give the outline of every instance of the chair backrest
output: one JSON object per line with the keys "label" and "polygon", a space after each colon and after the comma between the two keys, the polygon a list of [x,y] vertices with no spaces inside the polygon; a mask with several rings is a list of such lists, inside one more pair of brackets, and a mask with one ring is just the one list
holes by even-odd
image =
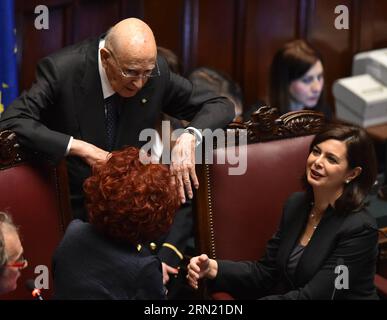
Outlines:
{"label": "chair backrest", "polygon": [[[248,129],[247,162],[247,169],[244,175],[229,175],[230,164],[217,164],[216,157],[221,157],[230,147],[214,150],[215,156],[214,164],[198,166],[198,174],[200,187],[197,193],[196,204],[197,247],[200,253],[207,253],[211,258],[238,260],[254,260],[262,256],[267,242],[276,230],[281,215],[284,202],[293,192],[301,190],[301,178],[304,172],[310,144],[315,133],[320,130],[324,122],[324,118],[320,113],[307,111],[293,112],[276,118],[276,109],[265,107],[259,110],[253,115],[253,121],[243,125]],[[261,123],[257,123],[254,118],[258,118]],[[266,116],[259,117],[260,112]],[[239,129],[244,127],[236,125]]]}
{"label": "chair backrest", "polygon": [[0,210],[11,214],[15,223],[19,228],[21,238],[26,258],[29,264],[27,268],[22,271],[22,275],[18,282],[18,288],[14,292],[1,296],[2,299],[31,299],[31,295],[25,287],[26,279],[34,279],[38,276],[44,274],[43,268],[47,267],[50,276],[49,281],[49,290],[42,290],[46,299],[52,296],[51,259],[55,249],[61,239],[68,224],[71,219],[71,215],[66,166],[64,161],[58,166],[54,166],[31,153],[23,152],[17,143],[15,134],[8,130],[0,133]]}

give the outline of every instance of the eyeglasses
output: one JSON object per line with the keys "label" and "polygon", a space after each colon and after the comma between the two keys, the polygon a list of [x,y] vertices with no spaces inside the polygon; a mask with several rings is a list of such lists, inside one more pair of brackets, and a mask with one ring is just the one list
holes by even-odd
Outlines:
{"label": "eyeglasses", "polygon": [[24,256],[22,256],[16,261],[11,263],[7,263],[5,266],[5,267],[9,267],[14,268],[23,269],[27,267],[28,263],[27,259],[24,258]]}
{"label": "eyeglasses", "polygon": [[155,66],[152,70],[146,71],[142,74],[135,70],[123,70],[119,64],[114,54],[111,50],[107,49],[110,53],[115,63],[119,70],[121,75],[125,78],[129,78],[138,79],[138,78],[145,79],[160,76],[160,72],[158,64],[156,59]]}

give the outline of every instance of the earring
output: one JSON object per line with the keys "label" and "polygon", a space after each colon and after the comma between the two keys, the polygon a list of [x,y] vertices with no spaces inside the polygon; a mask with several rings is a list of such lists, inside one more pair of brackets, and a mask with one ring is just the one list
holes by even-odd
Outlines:
{"label": "earring", "polygon": [[347,184],[348,184],[352,181],[349,179],[348,179],[344,182]]}

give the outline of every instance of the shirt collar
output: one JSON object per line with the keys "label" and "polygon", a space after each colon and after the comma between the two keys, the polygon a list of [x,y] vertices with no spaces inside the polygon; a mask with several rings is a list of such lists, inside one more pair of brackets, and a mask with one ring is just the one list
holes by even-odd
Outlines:
{"label": "shirt collar", "polygon": [[100,49],[104,47],[105,43],[105,39],[101,39],[99,42],[98,55],[98,66],[101,82],[103,94],[104,99],[105,99],[115,94],[115,92],[112,88],[108,79],[104,68],[101,61]]}

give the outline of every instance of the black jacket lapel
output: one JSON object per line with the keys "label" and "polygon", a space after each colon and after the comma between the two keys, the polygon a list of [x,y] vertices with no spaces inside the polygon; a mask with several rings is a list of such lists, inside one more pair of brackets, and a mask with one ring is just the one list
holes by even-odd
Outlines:
{"label": "black jacket lapel", "polygon": [[98,68],[98,49],[99,39],[96,39],[90,46],[87,51],[86,58],[85,73],[79,88],[75,87],[78,103],[76,108],[79,124],[79,128],[82,140],[86,141],[106,150],[107,146],[107,139],[105,127],[105,117],[104,102],[101,81]]}
{"label": "black jacket lapel", "polygon": [[335,214],[335,210],[330,206],[325,213],[307,246],[306,246],[297,266],[295,274],[295,281],[298,286],[303,286],[305,283],[305,279],[311,279],[313,276],[319,269],[326,258],[331,252],[331,248],[335,245],[336,237],[338,231],[345,219],[344,215]]}

